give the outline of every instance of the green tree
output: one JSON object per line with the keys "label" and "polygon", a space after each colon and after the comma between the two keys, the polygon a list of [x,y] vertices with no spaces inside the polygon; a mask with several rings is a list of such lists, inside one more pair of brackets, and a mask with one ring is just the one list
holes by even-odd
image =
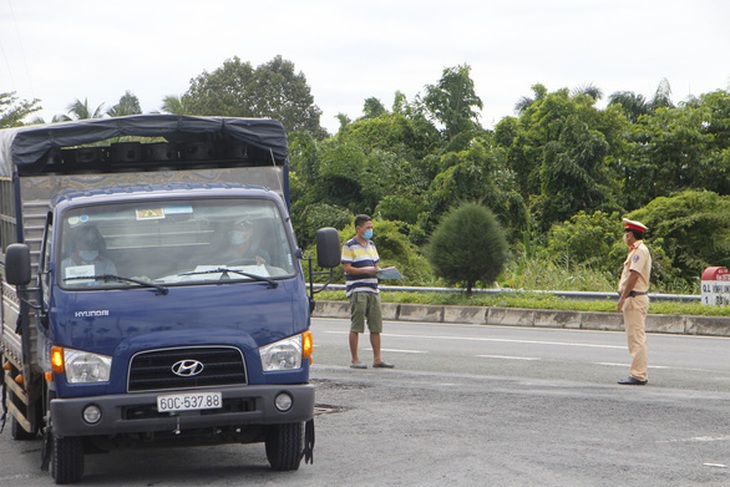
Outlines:
{"label": "green tree", "polygon": [[204,72],[192,80],[189,90],[181,97],[179,104],[170,104],[172,109],[184,108],[189,114],[273,118],[281,121],[288,132],[305,131],[320,139],[326,136],[326,132],[320,125],[321,110],[316,106],[309,86],[303,73],[295,73],[295,65],[290,61],[285,60],[280,56],[276,56],[273,60],[254,68],[250,62],[242,62],[238,56],[225,61],[222,66],[211,73]]}
{"label": "green tree", "polygon": [[315,240],[316,231],[323,227],[332,227],[340,230],[346,227],[353,219],[352,213],[345,208],[325,203],[313,203],[297,211],[294,226],[300,245],[305,248],[314,244]]}
{"label": "green tree", "polygon": [[124,95],[120,98],[119,102],[107,111],[107,114],[113,117],[119,117],[131,115],[141,114],[142,112],[138,98],[129,91],[126,91]]}
{"label": "green tree", "polygon": [[612,189],[604,185],[604,181],[610,181],[605,161],[609,147],[602,133],[596,130],[591,130],[578,119],[568,120],[557,139],[546,144],[543,151],[543,162],[540,169],[541,189],[541,213],[544,227],[556,221],[563,221],[579,211],[600,208],[608,203]]}
{"label": "green tree", "polygon": [[[647,233],[648,241],[654,243],[660,239],[660,244],[676,272],[686,282],[696,281],[706,267],[717,265],[730,265],[730,200],[730,196],[721,196],[709,191],[696,191],[688,190],[670,197],[658,197],[644,207],[629,214],[628,218],[639,220],[650,228]],[[667,276],[672,277],[676,273],[668,272]]]}
{"label": "green tree", "polygon": [[552,259],[583,266],[588,266],[598,270],[614,274],[620,269],[621,261],[610,257],[615,244],[620,241],[620,218],[618,213],[609,214],[602,211],[588,213],[581,211],[571,217],[569,221],[558,223],[552,226],[548,234],[546,254]]}
{"label": "green tree", "polygon": [[352,142],[370,149],[378,149],[394,153],[412,162],[416,159],[424,157],[439,143],[437,130],[432,125],[424,123],[417,115],[416,121],[404,114],[386,111],[377,116],[364,117],[348,124],[340,134]]}
{"label": "green tree", "polygon": [[422,101],[436,120],[444,126],[444,136],[448,140],[463,132],[481,128],[478,122],[479,114],[476,108],[480,110],[484,107],[481,100],[476,94],[474,83],[470,76],[470,68],[467,64],[455,67],[444,69],[441,79],[436,85],[426,85],[426,94]]}
{"label": "green tree", "polygon": [[507,260],[507,243],[501,227],[493,213],[487,207],[474,203],[464,203],[446,215],[433,233],[427,249],[427,255],[436,275],[451,283],[465,283],[467,292],[470,293],[478,281],[490,286],[502,271]]}
{"label": "green tree", "polygon": [[[416,213],[425,208],[424,200],[433,175],[424,171],[424,167],[420,162],[440,141],[438,130],[426,121],[424,115],[401,99],[393,104],[399,107],[392,112],[386,110],[375,116],[366,116],[343,125],[335,138],[317,144],[316,157],[312,150],[304,160],[311,161],[306,165],[299,165],[307,171],[306,179],[311,184],[310,201],[325,201],[349,208],[354,213],[365,211],[384,218],[391,218],[414,224],[417,217]],[[299,140],[295,138],[296,159],[300,160]],[[381,111],[372,97],[373,115]],[[396,208],[397,202],[408,202],[405,208]]]}
{"label": "green tree", "polygon": [[345,139],[330,139],[321,145],[319,153],[316,184],[311,188],[309,199],[347,208],[353,213],[362,212],[372,214],[380,197],[386,189],[380,183],[386,181],[388,172],[379,167],[376,158],[372,157],[366,149]]}
{"label": "green tree", "polygon": [[296,132],[289,135],[288,141],[289,145],[289,149],[290,169],[297,174],[304,184],[310,187],[316,184],[318,179],[319,163],[319,155],[317,143],[312,135],[304,132]]}
{"label": "green tree", "polygon": [[576,90],[572,94],[565,88],[548,94],[543,85],[534,85],[535,99],[525,104],[525,109],[518,119],[506,118],[495,127],[495,145],[504,150],[507,166],[512,170],[522,197],[529,202],[530,210],[541,232],[547,231],[553,223],[567,220],[578,211],[613,210],[618,209],[616,202],[619,172],[611,168],[610,162],[615,160],[620,138],[625,129],[626,121],[619,108],[615,107],[601,111],[594,107],[601,91],[589,86]]}
{"label": "green tree", "polygon": [[642,118],[630,127],[628,143],[622,158],[620,168],[623,173],[622,205],[631,210],[641,207],[657,197],[664,196],[690,188],[697,189],[712,187],[717,183],[725,184],[707,155],[712,143],[713,135],[707,132],[707,122],[711,116],[707,107],[686,105],[678,108],[660,108]]}
{"label": "green tree", "polygon": [[651,114],[652,108],[650,104],[643,95],[628,91],[620,91],[612,94],[609,98],[609,106],[614,105],[621,106],[626,116],[631,123],[636,123],[641,116]]}
{"label": "green tree", "polygon": [[36,99],[30,101],[24,100],[20,101],[15,94],[15,92],[7,92],[5,93],[0,93],[0,128],[4,128],[15,127],[23,125],[22,120],[29,115],[41,109],[39,105],[40,100]]}
{"label": "green tree", "polygon": [[705,136],[704,150],[701,156],[702,188],[724,195],[730,194],[730,92],[725,90],[717,90],[717,91],[701,95],[699,98],[692,100],[687,104],[687,108],[704,109],[704,116],[700,129]]}
{"label": "green tree", "polygon": [[671,88],[667,80],[663,79],[658,86],[652,99],[648,100],[642,95],[629,91],[622,91],[616,92],[609,96],[609,106],[620,106],[631,123],[637,123],[641,116],[651,114],[659,108],[673,108],[674,106],[671,100]]}
{"label": "green tree", "polygon": [[94,109],[90,106],[87,98],[83,102],[77,99],[66,108],[70,116],[65,116],[65,120],[80,120],[101,118],[105,115],[103,108],[105,103],[102,103]]}
{"label": "green tree", "polygon": [[485,138],[477,138],[472,141],[466,150],[445,153],[440,160],[441,170],[431,184],[427,200],[433,217],[437,218],[448,210],[464,201],[479,202],[485,205],[498,215],[502,224],[516,231],[525,229],[527,216],[524,201],[518,192],[513,173],[507,165],[505,151],[499,148],[493,149]]}
{"label": "green tree", "polygon": [[592,84],[588,84],[577,88],[573,90],[573,97],[583,96],[587,96],[595,101],[597,101],[603,98],[603,93],[601,89]]}
{"label": "green tree", "polygon": [[383,104],[376,97],[372,97],[365,100],[363,110],[364,118],[374,118],[384,114],[386,110]]}
{"label": "green tree", "polygon": [[523,115],[535,102],[535,101],[543,99],[547,95],[548,91],[544,85],[540,84],[536,84],[531,87],[536,98],[527,97],[523,97],[515,104],[514,109],[515,113],[519,115]]}
{"label": "green tree", "polygon": [[376,207],[375,214],[380,218],[386,220],[395,220],[413,224],[417,223],[419,214],[423,209],[420,202],[406,196],[392,195],[385,195],[380,201]]}
{"label": "green tree", "polygon": [[183,100],[182,97],[174,95],[168,95],[163,98],[163,102],[161,107],[161,111],[167,113],[179,115],[187,115],[191,114],[191,110],[183,104]]}

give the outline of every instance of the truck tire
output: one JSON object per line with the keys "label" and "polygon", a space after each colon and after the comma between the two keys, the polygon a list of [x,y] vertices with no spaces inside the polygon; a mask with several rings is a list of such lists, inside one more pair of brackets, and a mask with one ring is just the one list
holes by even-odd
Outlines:
{"label": "truck tire", "polygon": [[76,437],[68,437],[60,438],[54,435],[52,439],[53,443],[52,465],[51,469],[53,478],[58,485],[78,482],[82,478],[84,467],[84,454],[82,438]]}
{"label": "truck tire", "polygon": [[286,471],[297,470],[301,461],[303,433],[303,423],[289,423],[269,426],[266,433],[265,441],[267,458],[272,469],[276,471]]}
{"label": "truck tire", "polygon": [[15,417],[11,416],[11,424],[10,422],[11,430],[11,436],[13,440],[20,441],[29,441],[37,439],[37,431],[31,432],[27,432],[18,422]]}

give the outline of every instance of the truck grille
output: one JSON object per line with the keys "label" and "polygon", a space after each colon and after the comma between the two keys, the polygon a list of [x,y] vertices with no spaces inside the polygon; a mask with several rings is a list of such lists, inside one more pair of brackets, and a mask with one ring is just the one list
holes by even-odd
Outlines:
{"label": "truck grille", "polygon": [[[157,350],[137,353],[132,358],[128,378],[128,392],[173,389],[179,389],[247,383],[245,363],[241,353],[237,348],[223,347],[189,347]],[[173,372],[174,366],[184,361],[187,366],[195,365],[187,370],[201,369],[198,364],[202,364],[202,369],[198,374],[181,377]]]}

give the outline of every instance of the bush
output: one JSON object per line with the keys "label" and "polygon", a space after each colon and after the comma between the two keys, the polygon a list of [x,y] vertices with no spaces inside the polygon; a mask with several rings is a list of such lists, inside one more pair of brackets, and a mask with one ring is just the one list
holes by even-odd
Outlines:
{"label": "bush", "polygon": [[629,214],[628,218],[641,221],[648,226],[647,244],[654,254],[653,246],[660,247],[673,267],[665,273],[668,280],[679,277],[688,282],[696,280],[707,266],[726,265],[730,249],[730,196],[722,196],[709,191],[685,191],[670,197],[658,197],[644,207]]}
{"label": "bush", "polygon": [[352,220],[352,216],[349,211],[341,207],[324,203],[316,203],[308,206],[301,215],[302,225],[296,228],[301,247],[306,247],[314,243],[316,231],[323,227],[332,227],[339,230],[343,228]]}
{"label": "bush", "polygon": [[437,276],[444,278],[449,283],[466,283],[467,292],[470,293],[476,283],[482,281],[488,285],[493,283],[502,271],[507,259],[507,244],[503,231],[491,210],[477,203],[465,203],[446,215],[433,234],[427,250],[427,255]]}

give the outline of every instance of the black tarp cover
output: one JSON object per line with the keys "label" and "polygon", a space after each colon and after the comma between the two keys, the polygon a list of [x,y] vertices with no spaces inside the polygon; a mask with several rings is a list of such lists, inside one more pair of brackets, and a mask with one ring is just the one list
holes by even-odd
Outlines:
{"label": "black tarp cover", "polygon": [[13,165],[20,167],[41,164],[50,149],[83,145],[121,136],[163,137],[172,141],[196,136],[215,138],[217,134],[227,135],[250,145],[269,150],[273,153],[277,165],[284,163],[288,156],[288,148],[285,130],[279,121],[269,119],[184,116],[165,114],[148,114],[113,118],[95,119],[40,125],[36,125],[0,130],[0,177],[10,177],[13,173]]}

